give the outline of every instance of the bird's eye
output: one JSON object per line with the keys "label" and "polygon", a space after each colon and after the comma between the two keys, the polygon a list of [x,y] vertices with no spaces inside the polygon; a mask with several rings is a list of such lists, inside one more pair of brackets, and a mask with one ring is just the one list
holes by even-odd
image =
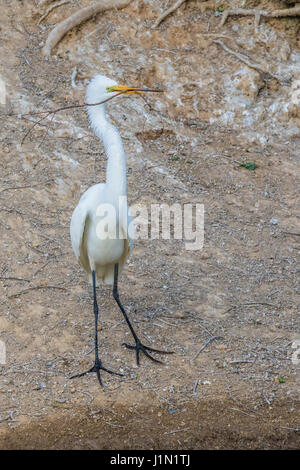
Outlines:
{"label": "bird's eye", "polygon": [[106,90],[109,94],[110,93],[115,91],[115,86],[108,86],[107,88],[106,86]]}

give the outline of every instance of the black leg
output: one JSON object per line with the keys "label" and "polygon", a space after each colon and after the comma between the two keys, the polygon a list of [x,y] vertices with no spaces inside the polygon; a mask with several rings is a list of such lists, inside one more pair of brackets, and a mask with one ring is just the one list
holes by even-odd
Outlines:
{"label": "black leg", "polygon": [[114,271],[114,279],[113,296],[117,303],[121,311],[130,330],[137,345],[133,346],[125,343],[122,344],[127,348],[136,351],[136,357],[137,365],[139,365],[139,354],[141,350],[145,355],[147,357],[151,360],[157,363],[163,363],[158,360],[153,358],[147,351],[163,354],[172,354],[173,352],[158,350],[149,347],[142,344],[136,334],[129,320],[125,310],[119,298],[118,287],[118,264],[115,264]]}
{"label": "black leg", "polygon": [[103,367],[100,358],[99,360],[98,349],[98,309],[96,293],[96,284],[95,271],[92,272],[93,282],[93,287],[94,307],[95,329],[95,362],[93,367],[87,371],[70,377],[71,379],[84,376],[85,375],[92,372],[96,372],[98,380],[101,386],[102,385],[103,385],[101,380],[100,371],[101,370],[103,370],[108,373],[121,376],[123,375],[109,370]]}

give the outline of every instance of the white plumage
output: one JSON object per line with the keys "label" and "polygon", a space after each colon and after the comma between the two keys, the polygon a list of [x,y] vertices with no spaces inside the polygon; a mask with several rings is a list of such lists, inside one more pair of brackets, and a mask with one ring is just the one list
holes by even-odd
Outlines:
{"label": "white plumage", "polygon": [[[92,284],[92,271],[95,270],[97,280],[112,285],[114,280],[114,265],[118,263],[120,273],[132,246],[132,243],[128,234],[129,219],[126,198],[126,158],[121,138],[117,129],[108,120],[104,103],[97,106],[88,107],[89,120],[95,133],[103,142],[107,157],[106,183],[97,184],[89,188],[82,196],[72,215],[70,229],[72,246],[77,260],[84,269]],[[86,101],[88,105],[104,101],[117,92],[108,92],[107,87],[118,87],[115,81],[97,74],[88,86],[86,94]],[[114,233],[107,233],[107,239],[99,239],[96,230],[101,218],[97,214],[97,210],[101,204],[108,204],[114,207],[116,216],[114,220],[106,217],[108,229],[114,227]],[[115,232],[118,237],[114,239]]]}
{"label": "white plumage", "polygon": [[[168,354],[167,351],[156,350],[142,344],[134,330],[119,297],[118,288],[118,276],[123,267],[132,245],[128,232],[130,222],[126,197],[126,159],[121,139],[117,129],[110,122],[106,115],[105,102],[120,93],[131,94],[154,91],[160,91],[136,87],[117,85],[113,80],[97,74],[87,87],[86,98],[90,123],[95,133],[104,144],[107,157],[106,182],[90,187],[82,196],[72,215],[70,229],[72,246],[77,260],[86,272],[93,287],[95,327],[95,362],[93,367],[85,372],[75,375],[71,378],[80,377],[91,372],[96,372],[100,384],[102,385],[100,370],[103,370],[111,374],[122,375],[104,368],[98,354],[98,308],[96,290],[97,281],[101,280],[106,284],[113,284],[113,295],[135,340],[135,346],[124,343],[127,348],[136,352],[136,359],[138,365],[140,351],[153,362],[161,362],[152,357],[149,352]],[[99,235],[99,226],[103,228]]]}

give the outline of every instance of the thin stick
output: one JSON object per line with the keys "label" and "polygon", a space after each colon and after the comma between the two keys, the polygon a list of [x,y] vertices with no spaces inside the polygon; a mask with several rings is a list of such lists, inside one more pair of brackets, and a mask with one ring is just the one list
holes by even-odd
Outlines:
{"label": "thin stick", "polygon": [[195,360],[202,351],[213,341],[219,339],[223,339],[223,337],[219,336],[212,336],[206,341],[200,349],[194,356],[191,360],[191,361]]}
{"label": "thin stick", "polygon": [[[26,116],[31,116],[45,114],[49,114],[56,113],[60,111],[90,106],[96,106],[105,103],[110,100],[119,95],[127,92],[129,90],[123,90],[125,91],[121,91],[114,95],[100,102],[89,104],[85,103],[85,104],[74,105],[70,105],[55,109],[56,110],[48,110],[37,112],[33,112],[29,113],[21,114],[21,117]],[[12,114],[9,115],[20,115],[16,113]]]}
{"label": "thin stick", "polygon": [[66,291],[66,288],[58,286],[54,286],[50,285],[51,286],[37,286],[31,287],[22,291],[19,292],[15,294],[9,295],[8,298],[14,298],[27,293],[32,290],[45,289],[57,289]]}
{"label": "thin stick", "polygon": [[196,379],[194,385],[193,389],[193,393],[195,394],[199,383],[199,379]]}
{"label": "thin stick", "polygon": [[272,304],[265,302],[247,302],[249,303],[244,303],[236,305],[233,305],[230,307],[224,312],[221,314],[223,315],[233,310],[243,307],[247,306],[249,307],[259,305],[267,306],[275,308],[280,308],[280,306],[273,304]]}
{"label": "thin stick", "polygon": [[[113,95],[106,99],[100,102],[94,103],[74,105],[70,105],[55,109],[56,110],[47,110],[38,112],[34,112],[22,114],[16,113],[9,113],[3,116],[20,116],[22,119],[25,116],[33,116],[42,115],[46,114],[46,116],[42,116],[39,120],[34,123],[26,133],[21,142],[23,144],[27,137],[31,132],[35,126],[39,124],[45,119],[52,114],[50,125],[52,121],[55,114],[60,111],[72,109],[76,108],[80,108],[92,106],[97,106],[105,103],[109,101],[122,94],[126,94],[130,91],[140,91],[136,89],[139,87],[129,87],[128,89],[121,91],[117,92]],[[152,89],[144,88],[139,90],[142,92],[161,92],[164,90],[156,89]]]}
{"label": "thin stick", "polygon": [[160,318],[160,321],[170,326],[178,327],[176,326],[178,325],[171,323],[167,322],[164,320]]}
{"label": "thin stick", "polygon": [[234,364],[245,363],[253,363],[256,361],[252,360],[245,360],[242,359],[238,360],[234,360],[230,361],[230,364]]}
{"label": "thin stick", "polygon": [[0,280],[11,280],[18,281],[31,282],[31,280],[27,279],[20,278],[16,277],[0,277]]}
{"label": "thin stick", "polygon": [[[97,106],[105,103],[109,101],[122,94],[125,94],[131,91],[140,91],[135,87],[128,87],[128,89],[121,91],[117,92],[112,96],[100,102],[94,103],[88,103],[76,105],[70,105],[55,109],[56,110],[48,110],[37,112],[32,112],[23,114],[17,113],[11,113],[4,115],[7,116],[19,116],[23,118],[25,116],[31,116],[45,114],[54,114],[60,111],[78,108],[93,106]],[[157,92],[159,93],[164,91],[160,89],[152,89],[144,88],[139,90],[142,92]]]}
{"label": "thin stick", "polygon": [[168,432],[164,432],[165,435],[172,434],[179,432],[183,432],[189,430],[190,428],[188,427],[186,428],[179,429],[177,430],[173,430]]}
{"label": "thin stick", "polygon": [[47,126],[46,131],[43,136],[42,140],[38,146],[38,148],[40,148],[44,142],[49,132],[49,129],[53,121],[55,114],[51,114],[53,115],[51,116],[49,126]]}
{"label": "thin stick", "polygon": [[296,428],[287,427],[283,426],[279,426],[283,429],[291,430],[297,432],[299,432],[300,431],[300,427]]}
{"label": "thin stick", "polygon": [[59,23],[55,27],[50,33],[47,39],[42,51],[45,57],[49,57],[53,48],[58,44],[68,31],[101,12],[112,9],[120,9],[124,8],[130,4],[131,0],[102,0],[79,10],[68,18]]}
{"label": "thin stick", "polygon": [[32,188],[38,187],[40,185],[26,185],[28,186],[23,186],[9,187],[5,188],[0,191],[0,193],[2,193],[6,191],[13,190]]}
{"label": "thin stick", "polygon": [[228,408],[235,411],[237,411],[251,417],[257,418],[256,417],[255,415],[252,415],[242,410],[235,408]]}
{"label": "thin stick", "polygon": [[289,232],[283,231],[282,233],[289,235],[298,236],[300,236],[300,233],[293,232]]}
{"label": "thin stick", "polygon": [[51,259],[49,260],[41,267],[37,270],[36,271],[33,275],[33,277],[34,277],[46,267],[52,260]]}
{"label": "thin stick", "polygon": [[[53,110],[49,110],[37,112],[23,114],[23,116],[21,113],[21,118],[24,118],[24,116],[31,116],[42,115],[46,114],[47,115],[43,116],[37,121],[33,124],[25,134],[21,142],[21,144],[23,144],[28,136],[36,126],[40,124],[43,120],[47,118],[48,118],[52,113],[50,125],[53,120],[55,114],[61,111],[77,108],[81,108],[91,106],[96,106],[107,102],[119,95],[122,94],[126,93],[126,90],[119,92],[103,101],[97,103],[87,104],[72,105],[66,106]],[[10,116],[12,115],[16,115],[20,115],[16,113],[14,114],[9,114]]]}
{"label": "thin stick", "polygon": [[48,117],[50,113],[48,111],[46,116],[44,116],[34,123],[25,134],[21,142],[21,144],[23,144],[27,137],[36,126],[42,121]]}

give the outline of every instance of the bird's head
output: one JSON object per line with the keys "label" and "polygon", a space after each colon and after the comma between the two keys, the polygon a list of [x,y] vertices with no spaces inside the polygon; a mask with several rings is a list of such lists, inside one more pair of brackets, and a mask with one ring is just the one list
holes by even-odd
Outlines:
{"label": "bird's head", "polygon": [[87,87],[86,96],[86,101],[89,105],[93,104],[102,103],[107,101],[111,99],[115,96],[121,94],[131,95],[149,92],[160,92],[163,90],[144,88],[133,86],[121,85],[109,78],[101,75],[96,75],[91,81]]}

